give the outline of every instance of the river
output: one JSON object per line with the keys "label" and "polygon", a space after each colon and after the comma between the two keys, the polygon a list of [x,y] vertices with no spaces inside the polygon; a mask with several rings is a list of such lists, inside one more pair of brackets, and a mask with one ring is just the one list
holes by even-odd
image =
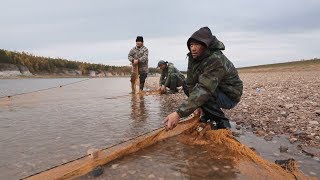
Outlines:
{"label": "river", "polygon": [[[89,149],[101,149],[164,126],[161,122],[164,117],[176,108],[185,97],[182,93],[174,95],[156,95],[142,96],[130,94],[129,77],[121,78],[95,78],[91,79],[71,78],[49,79],[0,79],[0,125],[0,179],[15,179],[22,178],[72,160],[85,155]],[[305,171],[318,171],[314,167],[318,162],[302,155],[296,157],[303,159]],[[247,135],[248,138],[242,138],[244,142],[257,146],[261,145],[255,137]],[[262,154],[271,160],[274,155],[271,150]],[[274,147],[273,144],[260,147]]]}

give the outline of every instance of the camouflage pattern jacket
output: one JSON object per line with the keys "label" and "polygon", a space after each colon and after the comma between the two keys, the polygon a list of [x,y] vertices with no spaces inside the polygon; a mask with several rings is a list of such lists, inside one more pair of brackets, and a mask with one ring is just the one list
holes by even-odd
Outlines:
{"label": "camouflage pattern jacket", "polygon": [[176,74],[180,76],[183,80],[184,78],[184,77],[182,73],[176,68],[174,67],[173,63],[168,63],[166,68],[163,70],[162,71],[159,83],[160,87],[162,85],[166,85],[164,86],[169,87],[170,83],[170,77],[172,74]]}
{"label": "camouflage pattern jacket", "polygon": [[188,87],[189,97],[180,105],[176,111],[181,117],[185,117],[191,114],[195,110],[205,104],[211,106],[216,104],[217,94],[217,90],[221,91],[227,95],[231,99],[236,102],[239,102],[242,94],[243,88],[243,84],[239,77],[236,69],[232,63],[221,51],[225,49],[223,43],[219,41],[216,37],[212,35],[210,29],[206,27],[207,28],[202,28],[195,32],[189,39],[187,45],[190,49],[190,40],[194,39],[203,43],[207,46],[205,52],[199,57],[193,59],[190,51],[188,54],[189,59],[188,63],[187,78],[186,82]]}
{"label": "camouflage pattern jacket", "polygon": [[148,49],[144,46],[143,46],[139,48],[135,47],[131,49],[128,55],[128,59],[132,64],[134,59],[138,59],[139,63],[138,64],[139,69],[139,73],[148,73]]}

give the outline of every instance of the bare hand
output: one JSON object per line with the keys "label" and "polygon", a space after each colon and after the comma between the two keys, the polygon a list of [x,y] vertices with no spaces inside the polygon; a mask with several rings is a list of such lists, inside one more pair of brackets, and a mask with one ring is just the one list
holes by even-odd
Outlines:
{"label": "bare hand", "polygon": [[160,90],[162,93],[166,92],[166,88],[163,84],[160,88]]}
{"label": "bare hand", "polygon": [[178,113],[176,112],[174,112],[170,114],[163,120],[163,123],[166,123],[166,130],[170,130],[174,128],[178,123],[180,119],[180,117]]}
{"label": "bare hand", "polygon": [[200,115],[201,117],[203,115],[203,111],[200,107],[198,108],[194,111],[195,116],[196,115]]}
{"label": "bare hand", "polygon": [[133,62],[134,65],[138,64],[139,61],[136,59],[134,59]]}

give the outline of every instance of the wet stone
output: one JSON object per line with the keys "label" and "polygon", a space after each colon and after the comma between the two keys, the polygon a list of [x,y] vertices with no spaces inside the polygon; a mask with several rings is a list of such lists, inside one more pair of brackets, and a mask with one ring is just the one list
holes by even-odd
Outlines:
{"label": "wet stone", "polygon": [[93,177],[97,177],[103,174],[104,170],[101,166],[99,166],[95,168],[91,173]]}
{"label": "wet stone", "polygon": [[290,138],[289,141],[292,145],[294,143],[299,139],[295,138]]}
{"label": "wet stone", "polygon": [[281,153],[284,153],[288,151],[288,147],[287,146],[283,146],[281,145],[279,149]]}
{"label": "wet stone", "polygon": [[116,169],[119,165],[120,164],[113,164],[111,167],[112,169]]}
{"label": "wet stone", "polygon": [[258,136],[264,136],[266,133],[262,130],[258,130],[254,133]]}
{"label": "wet stone", "polygon": [[214,171],[218,171],[220,169],[218,167],[214,166],[212,166],[212,168]]}
{"label": "wet stone", "polygon": [[242,134],[239,132],[232,132],[232,135],[235,137],[240,137]]}
{"label": "wet stone", "polygon": [[302,146],[302,152],[303,152],[307,155],[311,156],[312,157],[320,157],[320,150],[316,148],[310,147],[308,147]]}
{"label": "wet stone", "polygon": [[267,141],[272,141],[273,137],[272,135],[268,135],[263,138]]}
{"label": "wet stone", "polygon": [[309,174],[315,176],[317,176],[317,173],[310,171]]}

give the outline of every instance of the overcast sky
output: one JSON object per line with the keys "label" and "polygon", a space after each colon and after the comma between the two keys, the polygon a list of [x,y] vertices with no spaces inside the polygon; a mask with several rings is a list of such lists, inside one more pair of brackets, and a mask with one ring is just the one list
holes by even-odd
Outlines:
{"label": "overcast sky", "polygon": [[43,56],[58,57],[67,59],[112,65],[130,65],[126,55],[135,44],[135,39],[138,34],[144,37],[145,45],[149,50],[149,66],[155,67],[158,60],[162,59],[173,62],[180,70],[186,70],[187,64],[186,56],[187,52],[186,42],[193,32],[204,26],[208,26],[216,37],[225,44],[226,48],[224,54],[238,67],[266,64],[320,57],[320,0],[271,0],[267,1],[247,0],[227,0],[223,1],[207,0],[163,0],[159,1],[143,0],[43,0],[1,0],[0,21],[0,49],[29,52],[36,55]]}

